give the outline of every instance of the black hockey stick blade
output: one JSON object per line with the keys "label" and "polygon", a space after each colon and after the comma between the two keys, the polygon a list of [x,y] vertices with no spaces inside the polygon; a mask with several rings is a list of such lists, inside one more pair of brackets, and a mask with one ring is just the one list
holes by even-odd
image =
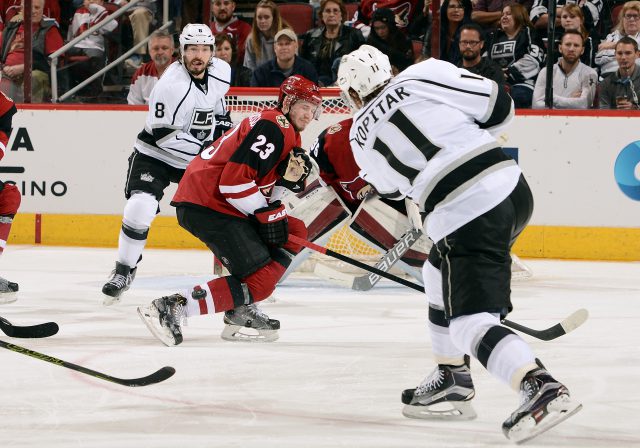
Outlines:
{"label": "black hockey stick blade", "polygon": [[[563,320],[562,322],[544,330],[535,330],[508,320],[506,319],[502,320],[502,324],[513,329],[542,340],[548,341],[554,339],[570,332],[582,325],[588,319],[588,313],[586,309],[579,309]],[[359,261],[333,251],[329,249],[315,244],[294,235],[290,234],[289,239],[293,242],[318,252],[338,259],[352,265],[376,274],[423,293],[425,292],[424,287],[415,283],[406,280],[395,275],[370,266]]]}
{"label": "black hockey stick blade", "polygon": [[18,353],[60,366],[106,381],[128,387],[137,387],[155,384],[166,380],[175,374],[175,368],[167,366],[147,376],[138,378],[128,379],[124,379],[115,377],[93,370],[44,354],[0,340],[0,346],[14,352]]}
{"label": "black hockey stick blade", "polygon": [[58,325],[54,322],[49,322],[28,326],[18,326],[14,325],[3,317],[0,317],[0,328],[7,336],[17,338],[44,338],[57,334],[59,329]]}
{"label": "black hockey stick blade", "polygon": [[574,330],[583,324],[587,320],[589,315],[587,309],[579,309],[571,314],[561,322],[543,330],[534,330],[506,319],[502,321],[503,324],[509,327],[529,335],[545,341],[550,341],[566,334]]}

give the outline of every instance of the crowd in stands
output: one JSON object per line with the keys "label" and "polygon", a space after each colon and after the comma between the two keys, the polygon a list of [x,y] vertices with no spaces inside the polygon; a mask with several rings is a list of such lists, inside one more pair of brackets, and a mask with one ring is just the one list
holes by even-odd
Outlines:
{"label": "crowd in stands", "polygon": [[[233,87],[277,87],[288,76],[299,73],[323,86],[335,86],[339,59],[365,43],[376,47],[389,56],[394,72],[400,72],[412,64],[433,56],[492,79],[509,92],[518,108],[545,108],[546,62],[553,57],[553,108],[593,108],[638,109],[640,20],[640,0],[557,0],[555,37],[552,43],[546,34],[549,19],[548,0],[442,0],[438,15],[440,27],[436,37],[432,31],[431,0],[313,0],[303,14],[312,14],[315,27],[299,29],[304,20],[281,12],[282,2],[267,0],[254,2],[240,14],[241,0],[211,0],[211,19],[202,20],[202,1],[169,0],[169,19],[175,22],[168,30],[157,31],[162,25],[162,0],[141,0],[114,21],[109,16],[127,4],[128,0],[32,0],[33,45],[32,102],[48,102],[51,97],[50,61],[48,56],[96,24],[102,23],[103,27],[81,39],[61,57],[58,69],[59,93],[69,90],[127,52],[122,62],[79,90],[70,100],[78,102],[127,102],[131,104],[145,104],[153,85],[177,55],[175,39],[183,24],[208,22],[216,36],[216,56],[231,64]],[[0,89],[18,102],[23,101],[22,87],[24,68],[22,0],[0,0]]]}

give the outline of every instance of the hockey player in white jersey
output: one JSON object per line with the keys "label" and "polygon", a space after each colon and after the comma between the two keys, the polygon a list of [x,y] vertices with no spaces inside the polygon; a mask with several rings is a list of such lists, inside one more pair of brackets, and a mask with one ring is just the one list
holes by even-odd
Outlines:
{"label": "hockey player in white jersey", "polygon": [[206,24],[187,24],[179,37],[180,59],[169,66],[154,88],[149,99],[149,109],[144,129],[139,133],[130,159],[125,188],[126,203],[118,245],[118,258],[110,279],[103,287],[104,305],[111,305],[119,301],[122,293],[128,289],[136,274],[137,265],[141,258],[151,224],[159,210],[159,201],[163,198],[164,191],[171,182],[179,182],[189,162],[220,135],[230,127],[224,97],[230,86],[230,66],[225,62],[214,57],[214,36]]}
{"label": "hockey player in white jersey", "polygon": [[396,199],[411,198],[426,217],[423,229],[435,243],[423,268],[423,277],[429,305],[429,327],[436,368],[417,388],[405,390],[402,395],[405,416],[416,418],[475,418],[470,402],[475,393],[469,366],[469,355],[475,357],[492,375],[521,393],[520,405],[501,426],[506,437],[517,442],[528,440],[577,412],[582,406],[571,400],[567,388],[549,374],[522,338],[499,322],[513,308],[510,300],[510,248],[531,217],[533,206],[532,195],[518,165],[501,150],[494,136],[511,121],[514,113],[512,100],[496,83],[442,61],[430,59],[412,66],[393,79],[388,57],[374,48],[366,45],[342,58],[338,74],[338,85],[356,112],[350,134],[351,147],[363,179],[373,185],[381,196]]}

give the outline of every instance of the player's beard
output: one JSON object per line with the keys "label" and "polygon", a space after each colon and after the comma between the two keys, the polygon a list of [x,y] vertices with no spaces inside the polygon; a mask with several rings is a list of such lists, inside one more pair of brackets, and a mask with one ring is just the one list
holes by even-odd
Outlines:
{"label": "player's beard", "polygon": [[[189,66],[188,64],[187,68],[189,72],[192,76],[197,77],[199,76],[206,71],[207,67],[207,64],[203,61],[199,59],[195,59],[191,61],[190,60]],[[192,64],[196,61],[201,62],[201,68],[195,68]]]}

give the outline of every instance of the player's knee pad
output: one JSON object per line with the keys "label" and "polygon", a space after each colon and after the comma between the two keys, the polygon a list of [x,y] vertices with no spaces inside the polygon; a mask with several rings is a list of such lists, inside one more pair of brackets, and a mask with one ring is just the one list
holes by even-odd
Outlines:
{"label": "player's knee pad", "polygon": [[449,322],[449,329],[451,338],[454,344],[462,351],[473,355],[477,357],[479,346],[483,343],[483,339],[487,333],[494,327],[505,328],[500,326],[500,320],[498,315],[485,312],[461,316],[453,318]]}
{"label": "player's knee pad", "polygon": [[158,202],[154,196],[148,193],[143,192],[139,192],[131,195],[126,204],[123,216],[123,224],[134,229],[148,229],[156,215],[158,210]]}
{"label": "player's knee pad", "polygon": [[434,305],[438,308],[444,308],[442,285],[442,277],[441,272],[428,261],[426,261],[423,266],[422,272],[426,295],[429,303]]}
{"label": "player's knee pad", "polygon": [[242,280],[248,287],[252,297],[255,302],[263,300],[267,298],[273,293],[276,284],[285,272],[286,268],[281,264],[275,261],[271,261],[266,265],[255,272],[244,278]]}
{"label": "player's knee pad", "polygon": [[0,192],[0,216],[8,216],[13,217],[17,212],[21,203],[21,194],[18,188],[14,184],[5,183],[4,186]]}

